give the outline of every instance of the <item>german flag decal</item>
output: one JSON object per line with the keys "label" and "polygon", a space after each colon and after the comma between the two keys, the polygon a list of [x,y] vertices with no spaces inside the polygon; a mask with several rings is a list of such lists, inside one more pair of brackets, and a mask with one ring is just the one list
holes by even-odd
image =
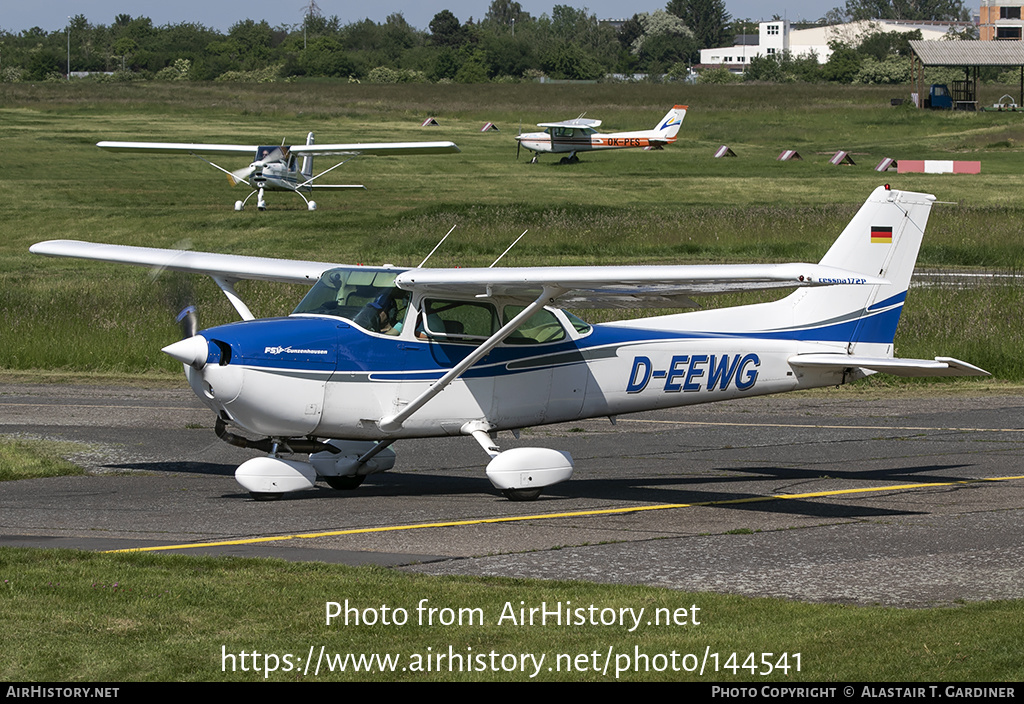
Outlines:
{"label": "german flag decal", "polygon": [[879,226],[872,226],[870,242],[875,243],[892,244],[892,232],[893,228],[890,226],[885,227]]}

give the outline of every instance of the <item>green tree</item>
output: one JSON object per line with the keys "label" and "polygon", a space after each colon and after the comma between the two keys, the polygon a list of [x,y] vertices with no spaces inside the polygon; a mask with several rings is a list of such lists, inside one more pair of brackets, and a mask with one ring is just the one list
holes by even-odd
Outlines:
{"label": "green tree", "polygon": [[835,14],[852,21],[875,19],[931,20],[938,21],[967,21],[971,20],[970,11],[962,0],[846,0],[845,6],[834,8]]}
{"label": "green tree", "polygon": [[256,22],[250,19],[246,19],[235,24],[230,28],[228,33],[235,56],[242,70],[250,71],[264,68],[270,62],[273,33],[267,21]]}
{"label": "green tree", "polygon": [[692,59],[698,48],[694,34],[679,17],[664,10],[657,10],[652,13],[641,13],[636,16],[644,32],[632,43],[631,51],[637,58],[640,66],[649,71],[659,72],[678,62]]}
{"label": "green tree", "polygon": [[865,56],[869,56],[881,62],[891,55],[902,56],[911,56],[911,50],[909,42],[913,40],[922,40],[922,35],[919,29],[912,32],[875,32],[863,38],[857,48],[858,53]]}
{"label": "green tree", "polygon": [[633,44],[644,34],[644,28],[640,21],[638,13],[634,15],[621,25],[617,33],[617,37],[620,44],[626,51],[631,51]]}
{"label": "green tree", "polygon": [[[307,46],[299,55],[298,65],[301,70],[301,75],[337,77],[345,77],[355,73],[355,66],[345,53],[340,43],[332,37],[326,36],[319,36],[307,39]],[[285,67],[285,73],[294,75],[298,73],[290,62]]]}
{"label": "green tree", "polygon": [[429,25],[432,42],[437,46],[458,47],[466,41],[466,32],[457,17],[446,8],[435,15]]}
{"label": "green tree", "polygon": [[828,81],[849,84],[855,79],[860,70],[863,57],[854,49],[845,44],[831,41],[830,46],[832,53],[822,70],[823,78]]}
{"label": "green tree", "polygon": [[513,29],[515,24],[521,24],[533,20],[529,13],[523,10],[520,3],[513,0],[492,0],[492,1],[484,18],[484,22],[497,26]]}
{"label": "green tree", "polygon": [[693,33],[700,49],[724,46],[730,37],[729,28],[731,17],[725,8],[725,0],[670,0],[666,7],[667,12],[679,17]]}
{"label": "green tree", "polygon": [[556,79],[581,80],[593,80],[601,77],[603,72],[600,66],[586,53],[577,45],[570,43],[561,43],[552,51],[543,56],[541,66],[545,73]]}

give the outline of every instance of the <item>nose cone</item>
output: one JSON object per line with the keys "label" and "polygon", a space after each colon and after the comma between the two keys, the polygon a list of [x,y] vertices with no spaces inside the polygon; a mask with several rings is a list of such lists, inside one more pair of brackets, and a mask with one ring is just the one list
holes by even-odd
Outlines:
{"label": "nose cone", "polygon": [[209,342],[201,335],[195,335],[162,348],[162,351],[176,360],[197,370],[202,369],[206,363],[208,355]]}

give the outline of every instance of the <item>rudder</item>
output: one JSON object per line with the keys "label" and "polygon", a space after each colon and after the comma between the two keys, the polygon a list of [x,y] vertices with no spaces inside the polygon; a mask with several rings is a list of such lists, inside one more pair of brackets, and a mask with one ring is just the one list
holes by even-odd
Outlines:
{"label": "rudder", "polygon": [[654,129],[660,138],[673,142],[677,134],[685,117],[688,107],[683,105],[675,105],[658,124]]}

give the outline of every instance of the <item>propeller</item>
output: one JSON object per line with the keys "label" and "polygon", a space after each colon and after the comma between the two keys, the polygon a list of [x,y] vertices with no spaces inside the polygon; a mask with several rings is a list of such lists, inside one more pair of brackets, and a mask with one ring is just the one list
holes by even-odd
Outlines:
{"label": "propeller", "polygon": [[[160,289],[164,303],[172,310],[179,310],[175,318],[181,329],[181,339],[163,350],[173,358],[200,370],[205,364],[207,357],[207,343],[204,338],[197,336],[198,328],[197,310],[194,304],[195,296],[192,276],[174,270],[174,258],[163,265],[154,267],[150,274],[150,281],[155,284],[157,280],[161,279]],[[173,248],[177,252],[174,257],[182,256],[192,248],[191,240],[183,239],[176,243]]]}
{"label": "propeller", "polygon": [[517,147],[516,160],[518,160],[520,155],[521,145],[521,120],[520,120],[518,133],[516,138],[517,140]]}
{"label": "propeller", "polygon": [[248,166],[231,172],[229,174],[229,183],[233,186],[243,183],[247,183],[249,178],[256,172],[258,166],[262,166],[262,164],[258,162],[254,162]]}
{"label": "propeller", "polygon": [[192,337],[198,333],[198,321],[197,310],[195,306],[190,304],[181,310],[176,317],[176,322],[178,322],[182,332],[182,339],[186,339]]}
{"label": "propeller", "polygon": [[197,370],[201,370],[205,366],[208,355],[208,341],[201,336],[197,335],[198,323],[196,308],[192,305],[187,305],[176,317],[176,321],[180,324],[182,332],[182,339],[163,348],[162,351],[176,360],[192,367]]}

